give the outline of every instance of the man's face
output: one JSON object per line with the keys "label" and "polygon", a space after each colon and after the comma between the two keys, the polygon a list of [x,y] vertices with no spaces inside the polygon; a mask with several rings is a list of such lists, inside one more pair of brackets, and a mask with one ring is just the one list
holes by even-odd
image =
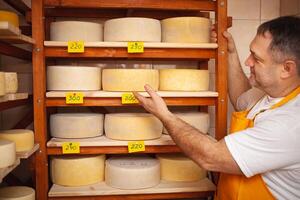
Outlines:
{"label": "man's face", "polygon": [[247,58],[245,62],[246,66],[250,67],[250,70],[251,74],[249,78],[250,85],[263,89],[270,87],[273,87],[279,80],[280,75],[280,71],[279,64],[274,61],[271,54],[270,50],[268,48],[272,40],[272,36],[268,33],[263,34],[265,35],[256,35],[250,45],[250,54],[248,58]]}

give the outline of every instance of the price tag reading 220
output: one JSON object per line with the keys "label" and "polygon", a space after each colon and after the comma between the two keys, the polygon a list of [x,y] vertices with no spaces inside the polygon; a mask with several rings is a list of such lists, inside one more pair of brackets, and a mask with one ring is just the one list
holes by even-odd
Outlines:
{"label": "price tag reading 220", "polygon": [[136,141],[132,142],[128,142],[128,151],[129,153],[140,152],[145,151],[145,146],[144,141]]}
{"label": "price tag reading 220", "polygon": [[68,41],[68,53],[84,53],[84,41]]}

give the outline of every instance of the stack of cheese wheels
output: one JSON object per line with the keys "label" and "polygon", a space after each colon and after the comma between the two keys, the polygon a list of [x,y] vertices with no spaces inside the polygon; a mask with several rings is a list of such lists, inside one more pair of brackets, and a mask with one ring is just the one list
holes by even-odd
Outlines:
{"label": "stack of cheese wheels", "polygon": [[47,89],[50,90],[75,90],[79,91],[100,90],[101,88],[101,69],[97,67],[77,66],[48,66],[47,69]]}
{"label": "stack of cheese wheels", "polygon": [[13,12],[8,11],[0,10],[0,22],[7,22],[11,24],[16,27],[19,27],[19,19],[17,14]]}
{"label": "stack of cheese wheels", "polygon": [[0,188],[0,199],[3,200],[35,200],[35,190],[32,188],[24,186],[8,186],[10,187],[6,187]]}
{"label": "stack of cheese wheels", "polygon": [[208,43],[210,39],[210,21],[208,18],[196,17],[174,17],[176,18],[171,18],[165,19],[161,21],[162,29],[162,42],[175,43]]}
{"label": "stack of cheese wheels", "polygon": [[148,140],[155,139],[161,137],[162,133],[163,126],[161,122],[157,118],[151,114],[145,113],[112,113],[105,115],[105,121],[104,123],[105,133],[108,138],[116,140]]}
{"label": "stack of cheese wheels", "polygon": [[208,90],[209,86],[209,72],[208,70],[186,69],[160,69],[159,72],[159,90],[166,91],[199,91]]}
{"label": "stack of cheese wheels", "polygon": [[5,78],[5,73],[4,72],[0,72],[0,96],[4,96],[6,93]]}
{"label": "stack of cheese wheels", "polygon": [[159,159],[161,167],[161,178],[162,180],[171,181],[197,181],[202,179],[206,177],[206,171],[198,166],[197,164],[187,157],[181,154],[158,154],[157,157]]}
{"label": "stack of cheese wheels", "polygon": [[104,175],[105,155],[99,155],[95,156],[82,156],[60,157],[55,157],[51,159],[51,174],[52,182],[59,185],[66,186],[83,186],[93,184],[104,181]]}
{"label": "stack of cheese wheels", "polygon": [[140,189],[153,187],[160,183],[160,165],[157,159],[146,156],[138,155],[140,156],[131,156],[125,155],[123,156],[113,156],[106,160],[105,173],[105,180],[106,184],[112,187],[122,189]]}
{"label": "stack of cheese wheels", "polygon": [[50,132],[52,137],[63,138],[83,138],[94,137],[103,135],[103,124],[104,116],[103,114],[89,113],[60,113],[58,114],[52,114],[50,117]]}
{"label": "stack of cheese wheels", "polygon": [[5,72],[5,86],[6,90],[5,88],[7,94],[13,94],[17,92],[18,88],[18,82],[17,73],[15,72]]}
{"label": "stack of cheese wheels", "polygon": [[154,90],[158,90],[159,84],[159,74],[158,70],[152,69],[103,69],[102,74],[102,80],[103,90],[108,91],[145,91],[144,87],[146,83],[147,84],[150,85]]}
{"label": "stack of cheese wheels", "polygon": [[16,147],[14,142],[7,140],[0,139],[0,168],[4,168],[13,165],[16,160]]}
{"label": "stack of cheese wheels", "polygon": [[[210,125],[210,121],[209,114],[204,112],[184,112],[182,113],[175,113],[175,115],[198,130],[203,133],[208,133],[208,132]],[[164,127],[163,132],[163,133],[168,134],[168,132]]]}
{"label": "stack of cheese wheels", "polygon": [[107,20],[104,25],[104,41],[119,42],[135,41],[152,42],[161,42],[161,26],[160,21],[155,19],[147,18],[127,17],[129,18],[119,18],[115,19]]}
{"label": "stack of cheese wheels", "polygon": [[103,41],[103,27],[101,24],[93,22],[71,21],[62,21],[58,22],[52,22],[50,26],[50,40],[55,41],[79,41],[81,40],[87,42],[92,42]]}
{"label": "stack of cheese wheels", "polygon": [[34,134],[32,130],[24,129],[10,129],[12,130],[8,130],[0,131],[0,139],[10,140],[11,141],[15,142],[16,146],[16,151],[18,152],[27,151],[31,150],[34,146]]}

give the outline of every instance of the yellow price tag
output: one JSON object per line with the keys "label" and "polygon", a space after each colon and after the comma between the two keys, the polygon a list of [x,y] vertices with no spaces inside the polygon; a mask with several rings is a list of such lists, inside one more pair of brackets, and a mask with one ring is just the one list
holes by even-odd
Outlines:
{"label": "yellow price tag", "polygon": [[145,146],[144,141],[136,141],[132,142],[128,142],[128,149],[129,153],[140,152],[145,151]]}
{"label": "yellow price tag", "polygon": [[122,104],[135,104],[139,103],[138,99],[136,99],[133,93],[123,93],[122,96]]}
{"label": "yellow price tag", "polygon": [[80,143],[78,142],[64,142],[62,145],[62,150],[63,154],[76,154],[80,153]]}
{"label": "yellow price tag", "polygon": [[82,92],[68,92],[70,93],[66,93],[66,104],[83,104],[83,102],[84,96]]}
{"label": "yellow price tag", "polygon": [[68,53],[84,53],[84,41],[68,41]]}
{"label": "yellow price tag", "polygon": [[144,53],[144,42],[128,42],[128,46],[127,50],[128,48],[128,53]]}

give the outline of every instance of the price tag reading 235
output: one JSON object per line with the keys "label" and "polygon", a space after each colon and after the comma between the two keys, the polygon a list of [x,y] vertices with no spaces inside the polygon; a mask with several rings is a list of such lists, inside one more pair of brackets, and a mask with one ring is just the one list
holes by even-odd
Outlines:
{"label": "price tag reading 235", "polygon": [[62,150],[63,154],[75,154],[80,153],[80,143],[78,142],[64,142],[62,145]]}
{"label": "price tag reading 235", "polygon": [[70,93],[66,93],[66,104],[83,104],[83,102],[84,96],[82,92],[68,92]]}
{"label": "price tag reading 235", "polygon": [[68,41],[68,53],[84,53],[84,41]]}
{"label": "price tag reading 235", "polygon": [[136,141],[132,142],[128,142],[128,151],[129,153],[140,152],[145,151],[145,146],[144,141]]}
{"label": "price tag reading 235", "polygon": [[128,48],[128,53],[144,53],[144,42],[128,42],[128,46],[127,50]]}

